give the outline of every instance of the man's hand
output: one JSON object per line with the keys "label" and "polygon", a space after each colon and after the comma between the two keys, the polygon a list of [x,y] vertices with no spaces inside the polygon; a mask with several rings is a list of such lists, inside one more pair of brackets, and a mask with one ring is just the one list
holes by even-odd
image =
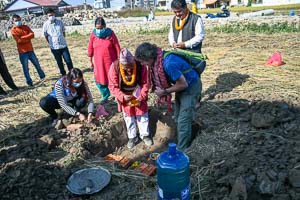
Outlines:
{"label": "man's hand", "polygon": [[124,101],[126,102],[130,101],[133,97],[132,95],[124,95]]}
{"label": "man's hand", "polygon": [[166,94],[165,90],[159,87],[156,87],[155,91],[153,92],[155,92],[157,96],[161,97],[166,95]]}
{"label": "man's hand", "polygon": [[176,47],[174,48],[180,48],[181,49],[185,48],[185,43],[183,42],[178,42],[180,43],[176,43]]}
{"label": "man's hand", "polygon": [[175,41],[172,45],[173,48],[177,48],[177,43]]}

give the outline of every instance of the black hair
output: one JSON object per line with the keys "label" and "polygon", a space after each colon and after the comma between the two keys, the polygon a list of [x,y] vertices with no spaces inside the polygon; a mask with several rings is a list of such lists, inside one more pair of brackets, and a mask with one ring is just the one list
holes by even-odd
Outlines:
{"label": "black hair", "polygon": [[19,19],[21,17],[19,15],[15,14],[12,16],[12,19]]}
{"label": "black hair", "polygon": [[148,61],[152,59],[156,60],[157,54],[157,46],[155,44],[147,43],[149,42],[144,42],[137,47],[135,51],[135,58],[139,61]]}
{"label": "black hair", "polygon": [[77,68],[72,68],[67,75],[68,83],[68,87],[73,87],[72,84],[73,79],[80,78],[82,78],[82,83],[80,87],[76,89],[79,95],[83,96],[87,101],[88,99],[88,97],[87,92],[85,87],[85,83],[83,78],[83,74],[81,70]]}
{"label": "black hair", "polygon": [[77,68],[72,68],[67,75],[67,77],[69,84],[71,84],[73,79],[79,78],[83,78],[83,74],[81,70]]}
{"label": "black hair", "polygon": [[103,17],[97,17],[95,21],[95,27],[97,23],[98,24],[99,24],[105,27],[106,25],[106,23]]}
{"label": "black hair", "polygon": [[174,9],[174,8],[177,9],[182,9],[187,7],[187,5],[185,0],[173,0],[171,3],[171,8]]}
{"label": "black hair", "polygon": [[50,9],[47,10],[46,14],[53,13],[55,14],[55,11],[54,10],[50,8]]}

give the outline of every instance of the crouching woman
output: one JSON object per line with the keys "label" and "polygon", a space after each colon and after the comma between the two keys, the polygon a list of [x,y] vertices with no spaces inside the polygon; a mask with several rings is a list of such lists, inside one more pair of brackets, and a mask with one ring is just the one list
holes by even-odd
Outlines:
{"label": "crouching woman", "polygon": [[58,115],[55,110],[62,108],[64,111],[73,116],[78,116],[80,121],[86,121],[86,116],[80,110],[88,104],[88,112],[87,123],[91,122],[94,107],[93,100],[88,84],[84,81],[82,72],[79,68],[74,68],[69,71],[69,73],[65,76],[56,81],[55,85],[51,93],[44,97],[40,101],[40,106],[43,110],[49,114],[53,121],[51,125],[55,125],[57,121]]}

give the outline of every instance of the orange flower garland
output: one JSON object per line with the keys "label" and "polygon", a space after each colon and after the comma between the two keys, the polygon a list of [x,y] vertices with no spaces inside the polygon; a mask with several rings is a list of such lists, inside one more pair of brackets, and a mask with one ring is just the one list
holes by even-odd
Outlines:
{"label": "orange flower garland", "polygon": [[189,14],[189,10],[187,14],[185,17],[181,22],[181,23],[180,27],[177,19],[175,19],[175,29],[179,31],[182,30],[185,24],[187,18]]}
{"label": "orange flower garland", "polygon": [[131,77],[131,80],[129,81],[126,80],[126,76],[123,68],[121,63],[120,63],[119,67],[120,65],[120,71],[123,82],[127,85],[130,86],[134,84],[136,80],[136,70],[137,72],[136,67],[136,63],[134,60],[133,67],[133,73]]}

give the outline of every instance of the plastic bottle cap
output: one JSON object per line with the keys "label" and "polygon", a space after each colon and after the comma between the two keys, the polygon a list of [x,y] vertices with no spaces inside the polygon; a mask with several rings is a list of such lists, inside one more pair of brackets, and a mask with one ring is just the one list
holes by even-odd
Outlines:
{"label": "plastic bottle cap", "polygon": [[169,153],[170,155],[174,155],[176,152],[176,144],[174,143],[169,143],[168,147],[169,145]]}

